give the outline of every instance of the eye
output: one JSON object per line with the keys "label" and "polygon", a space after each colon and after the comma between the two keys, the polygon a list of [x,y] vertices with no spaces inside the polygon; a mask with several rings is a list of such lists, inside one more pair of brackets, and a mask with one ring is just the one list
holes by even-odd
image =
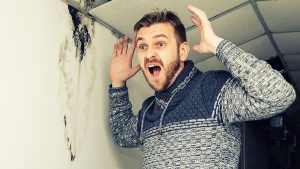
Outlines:
{"label": "eye", "polygon": [[140,44],[138,47],[139,49],[144,50],[148,47],[144,44]]}
{"label": "eye", "polygon": [[159,48],[161,48],[165,46],[165,43],[161,41],[159,42],[157,42],[156,46]]}

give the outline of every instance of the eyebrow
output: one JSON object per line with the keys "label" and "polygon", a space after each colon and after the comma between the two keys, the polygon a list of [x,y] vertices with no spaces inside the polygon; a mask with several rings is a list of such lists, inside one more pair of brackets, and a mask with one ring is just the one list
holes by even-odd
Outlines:
{"label": "eyebrow", "polygon": [[[156,38],[163,37],[167,39],[169,38],[164,34],[159,34],[157,35],[156,35],[152,38]],[[140,40],[144,40],[144,38],[142,37],[138,37],[136,41],[137,42]]]}

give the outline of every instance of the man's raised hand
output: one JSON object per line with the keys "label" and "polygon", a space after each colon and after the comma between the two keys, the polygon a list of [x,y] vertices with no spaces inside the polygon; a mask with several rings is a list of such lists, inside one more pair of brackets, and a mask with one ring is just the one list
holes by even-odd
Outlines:
{"label": "man's raised hand", "polygon": [[110,64],[110,78],[112,83],[112,87],[120,87],[124,85],[128,79],[129,79],[135,75],[140,69],[140,65],[138,65],[134,67],[132,67],[132,60],[136,45],[136,41],[133,41],[131,46],[129,50],[128,49],[128,38],[126,35],[125,37],[120,39],[114,44],[113,49],[112,56]]}
{"label": "man's raised hand", "polygon": [[200,53],[211,53],[216,54],[216,49],[218,45],[223,39],[219,37],[215,34],[213,30],[210,22],[208,19],[207,15],[201,10],[191,5],[189,5],[188,7],[189,13],[190,11],[192,15],[190,18],[193,24],[194,23],[196,25],[198,30],[199,30],[200,36],[200,40],[199,44],[193,46],[193,49]]}

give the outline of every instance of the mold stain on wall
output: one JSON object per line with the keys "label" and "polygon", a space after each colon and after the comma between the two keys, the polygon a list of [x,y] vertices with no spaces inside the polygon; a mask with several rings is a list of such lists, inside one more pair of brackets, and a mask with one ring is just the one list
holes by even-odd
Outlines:
{"label": "mold stain on wall", "polygon": [[[70,6],[68,6],[69,12],[72,18],[73,24],[74,25],[73,32],[73,37],[76,48],[76,57],[79,57],[79,61],[81,62],[86,54],[86,51],[89,46],[90,48],[91,42],[91,36],[88,30],[88,24],[83,22],[85,22],[84,16],[74,8]],[[92,25],[94,25],[94,21],[92,19]]]}
{"label": "mold stain on wall", "polygon": [[60,82],[59,95],[59,101],[62,114],[63,124],[65,128],[65,139],[67,147],[70,152],[70,157],[71,161],[74,161],[84,144],[87,137],[87,130],[89,122],[90,107],[89,105],[96,75],[95,64],[95,56],[92,41],[94,34],[94,21],[88,17],[82,14],[72,7],[68,5],[68,10],[70,18],[70,32],[67,32],[65,39],[61,44],[59,59]]}

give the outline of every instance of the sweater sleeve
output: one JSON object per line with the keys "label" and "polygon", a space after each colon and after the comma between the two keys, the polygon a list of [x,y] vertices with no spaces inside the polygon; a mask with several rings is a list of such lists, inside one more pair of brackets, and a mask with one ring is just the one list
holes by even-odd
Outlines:
{"label": "sweater sleeve", "polygon": [[232,77],[227,80],[220,91],[215,102],[213,115],[225,123],[229,123],[254,120],[268,118],[282,112],[292,104],[296,97],[295,91],[291,85],[287,82],[279,72],[271,68],[272,67],[263,60],[259,60],[254,56],[245,52],[232,43],[224,40],[218,45],[217,52],[217,57],[229,70],[232,76]]}
{"label": "sweater sleeve", "polygon": [[114,140],[119,146],[129,148],[136,147],[138,146],[138,142],[137,123],[137,117],[133,115],[132,110],[131,111],[132,106],[129,100],[128,91],[127,87],[125,86],[118,88],[112,88],[110,85],[109,92],[109,120]]}

